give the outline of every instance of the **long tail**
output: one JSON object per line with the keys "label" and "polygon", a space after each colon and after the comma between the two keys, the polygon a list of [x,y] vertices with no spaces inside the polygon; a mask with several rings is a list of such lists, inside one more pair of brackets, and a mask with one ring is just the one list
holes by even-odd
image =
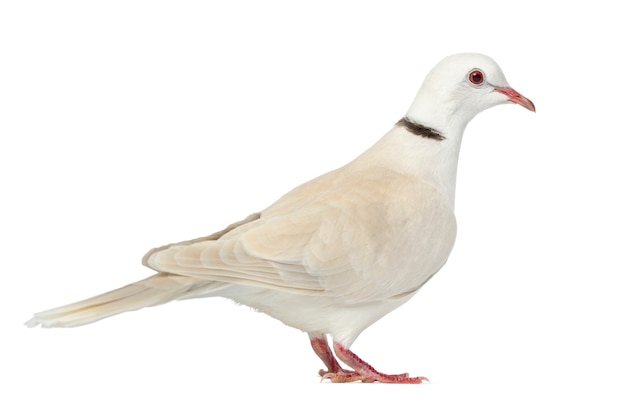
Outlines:
{"label": "long tail", "polygon": [[223,283],[199,280],[193,278],[166,273],[158,273],[148,278],[117,289],[79,302],[37,313],[25,325],[29,327],[34,327],[40,325],[44,327],[73,327],[88,324],[123,312],[137,310],[141,308],[163,304],[172,300],[208,296],[227,285]]}

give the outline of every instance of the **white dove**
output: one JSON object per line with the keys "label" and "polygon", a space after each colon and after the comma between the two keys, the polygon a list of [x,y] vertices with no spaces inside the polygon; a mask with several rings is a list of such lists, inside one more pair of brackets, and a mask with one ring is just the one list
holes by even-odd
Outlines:
{"label": "white dove", "polygon": [[[454,207],[456,174],[462,136],[467,123],[480,111],[505,103],[516,103],[534,112],[534,104],[509,86],[499,66],[489,56],[467,53],[449,56],[436,65],[428,75],[406,115],[379,141],[350,163],[293,189],[268,208],[209,236],[156,248],[144,255],[143,264],[158,272],[149,278],[83,301],[35,314],[26,326],[72,327],[90,323],[116,314],[181,299],[217,296],[225,297],[263,312],[285,323],[308,333],[313,349],[327,367],[319,373],[333,382],[361,381],[366,382],[421,383],[427,378],[405,374],[390,375],[379,372],[348,349],[363,330],[410,299],[445,263],[452,249],[456,234]],[[327,341],[327,334],[332,337],[334,356]],[[335,356],[352,369],[342,368]]]}

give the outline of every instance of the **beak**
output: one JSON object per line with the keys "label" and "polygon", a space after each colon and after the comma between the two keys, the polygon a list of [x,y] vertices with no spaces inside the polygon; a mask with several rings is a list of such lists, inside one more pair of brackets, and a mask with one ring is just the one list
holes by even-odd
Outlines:
{"label": "beak", "polygon": [[519,93],[515,90],[509,87],[501,87],[495,86],[494,89],[498,92],[503,94],[508,97],[508,99],[510,102],[518,104],[524,107],[533,112],[535,112],[535,107],[532,101]]}

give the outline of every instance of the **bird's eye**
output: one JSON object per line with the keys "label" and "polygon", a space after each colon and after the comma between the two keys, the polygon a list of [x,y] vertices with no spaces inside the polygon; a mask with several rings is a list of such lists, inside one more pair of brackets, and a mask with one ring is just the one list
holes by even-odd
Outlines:
{"label": "bird's eye", "polygon": [[479,85],[483,83],[484,79],[484,75],[482,71],[476,69],[470,72],[468,78],[469,82],[475,85]]}

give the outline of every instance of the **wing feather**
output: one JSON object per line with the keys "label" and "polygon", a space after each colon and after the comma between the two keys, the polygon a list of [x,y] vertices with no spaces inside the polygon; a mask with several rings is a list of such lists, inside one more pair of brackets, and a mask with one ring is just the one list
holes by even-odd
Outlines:
{"label": "wing feather", "polygon": [[[452,247],[456,231],[454,216],[434,187],[386,170],[370,171],[366,174],[342,174],[335,172],[331,181],[322,177],[296,188],[266,210],[209,237],[175,244],[152,250],[145,256],[145,264],[156,270],[208,280],[257,286],[307,295],[323,295],[348,304],[385,299],[416,290],[444,264]],[[395,200],[388,197],[402,197]]]}

